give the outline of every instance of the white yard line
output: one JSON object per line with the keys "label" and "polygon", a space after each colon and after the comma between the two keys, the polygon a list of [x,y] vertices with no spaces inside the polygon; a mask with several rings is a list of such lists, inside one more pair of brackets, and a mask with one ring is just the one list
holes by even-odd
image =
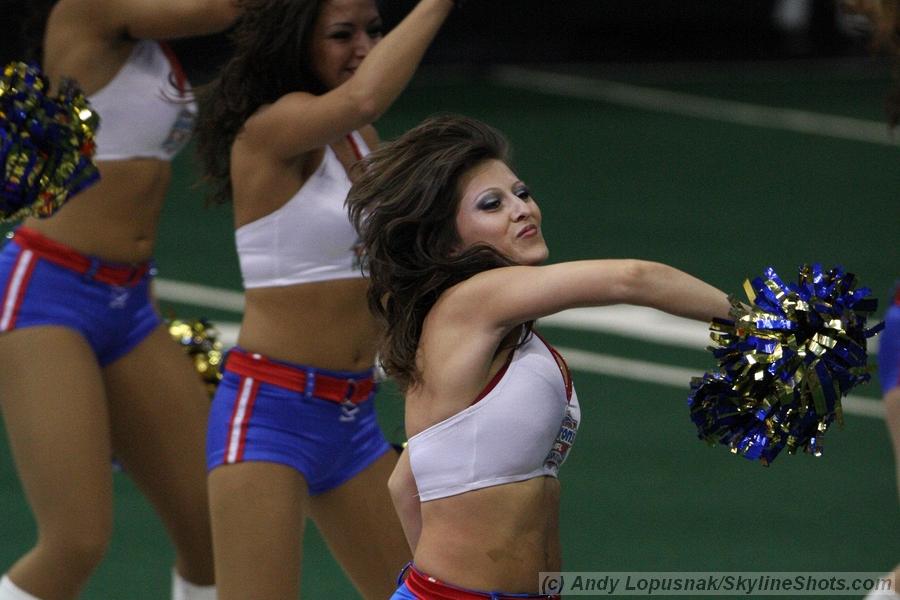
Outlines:
{"label": "white yard line", "polygon": [[599,101],[628,107],[758,127],[783,130],[897,147],[898,142],[890,136],[887,125],[880,122],[793,109],[772,107],[671,91],[606,80],[512,66],[500,66],[490,70],[489,81],[498,85],[559,96]]}

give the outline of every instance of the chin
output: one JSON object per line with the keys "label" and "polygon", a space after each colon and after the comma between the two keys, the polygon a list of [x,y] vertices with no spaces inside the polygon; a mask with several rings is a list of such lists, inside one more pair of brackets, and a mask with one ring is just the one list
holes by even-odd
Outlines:
{"label": "chin", "polygon": [[519,264],[527,266],[539,266],[545,262],[549,256],[549,252],[544,251],[538,255],[534,255],[523,257],[522,256],[523,260],[519,261]]}

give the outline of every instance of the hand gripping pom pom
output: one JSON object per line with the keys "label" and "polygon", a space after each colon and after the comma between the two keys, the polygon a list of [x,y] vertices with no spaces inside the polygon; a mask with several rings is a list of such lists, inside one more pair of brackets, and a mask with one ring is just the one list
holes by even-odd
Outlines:
{"label": "hand gripping pom pom", "polygon": [[881,330],[882,324],[866,330],[866,320],[876,309],[877,303],[866,288],[856,288],[856,277],[838,267],[824,272],[819,264],[801,266],[797,283],[784,283],[771,267],[762,276],[744,283],[745,290],[753,306],[748,307],[731,297],[731,320],[716,319],[710,324],[711,337],[718,347],[709,347],[718,361],[718,370],[692,380],[688,403],[699,437],[712,445],[724,444],[734,452],[769,465],[785,447],[791,455],[799,449],[817,456],[821,454],[821,438],[834,420],[843,425],[841,400],[852,388],[870,379],[865,340]]}
{"label": "hand gripping pom pom", "polygon": [[217,385],[222,378],[221,367],[223,359],[222,345],[218,338],[218,332],[210,322],[203,318],[192,321],[186,321],[175,319],[169,320],[168,327],[171,337],[180,345],[191,358],[196,370],[205,384],[210,397],[214,395]]}
{"label": "hand gripping pom pom", "polygon": [[49,95],[49,82],[37,66],[14,61],[6,66],[0,78],[0,159],[4,172],[4,180],[0,192],[0,221],[15,221],[27,216],[48,217],[73,196],[99,179],[99,174],[92,160],[95,148],[94,135],[99,123],[99,117],[90,107],[83,93],[70,81],[64,81],[56,96]]}

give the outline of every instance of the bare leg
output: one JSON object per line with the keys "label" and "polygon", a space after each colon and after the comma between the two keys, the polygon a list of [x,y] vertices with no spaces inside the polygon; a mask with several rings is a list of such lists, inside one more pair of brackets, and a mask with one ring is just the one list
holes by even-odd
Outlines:
{"label": "bare leg", "polygon": [[284,600],[298,598],[307,488],[304,478],[295,470],[282,464],[262,462],[247,462],[217,467],[208,477],[219,600]]}
{"label": "bare leg", "polygon": [[186,355],[171,339],[164,327],[160,327],[130,352],[103,370],[109,402],[113,453],[159,513],[176,548],[176,569],[187,581],[199,585],[213,585],[214,569],[206,490],[204,445],[209,399],[204,387]]}
{"label": "bare leg", "polygon": [[61,327],[30,327],[0,335],[0,402],[17,470],[38,527],[38,544],[9,569],[8,575],[17,587],[43,600],[66,600],[75,598],[104,555],[112,529],[112,482],[107,408],[101,374],[91,349],[78,333]]}
{"label": "bare leg", "polygon": [[410,559],[410,550],[388,492],[387,481],[397,461],[397,453],[389,451],[366,469],[341,486],[310,499],[310,514],[332,551],[356,587],[367,600],[383,600],[390,597],[396,589],[396,578],[400,570]]}

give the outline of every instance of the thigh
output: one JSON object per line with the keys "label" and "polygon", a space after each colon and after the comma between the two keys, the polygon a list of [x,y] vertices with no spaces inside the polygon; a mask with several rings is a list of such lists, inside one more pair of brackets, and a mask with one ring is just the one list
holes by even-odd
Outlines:
{"label": "thigh", "polygon": [[216,577],[219,600],[282,600],[298,597],[307,489],[304,479],[296,470],[285,465],[267,462],[243,462],[219,466],[211,471],[208,478],[216,567]]}
{"label": "thigh", "polygon": [[368,467],[337,488],[310,498],[310,514],[332,551],[362,595],[368,600],[388,598],[396,589],[397,572],[410,560],[410,551],[388,493],[387,482],[397,460],[396,452],[388,451]]}
{"label": "thigh", "polygon": [[196,581],[211,579],[211,543],[209,529],[204,445],[209,399],[204,386],[186,354],[171,339],[164,326],[159,326],[127,354],[103,368],[110,409],[111,434],[114,454],[137,485],[156,508],[180,551],[196,555],[205,555],[209,565],[209,574],[181,572],[187,577]]}
{"label": "thigh", "polygon": [[96,539],[105,537],[111,527],[112,492],[108,414],[101,374],[91,348],[77,332],[63,327],[41,326],[20,329],[0,335],[0,404],[12,452],[21,482],[42,534],[52,536],[62,532],[75,539]]}

